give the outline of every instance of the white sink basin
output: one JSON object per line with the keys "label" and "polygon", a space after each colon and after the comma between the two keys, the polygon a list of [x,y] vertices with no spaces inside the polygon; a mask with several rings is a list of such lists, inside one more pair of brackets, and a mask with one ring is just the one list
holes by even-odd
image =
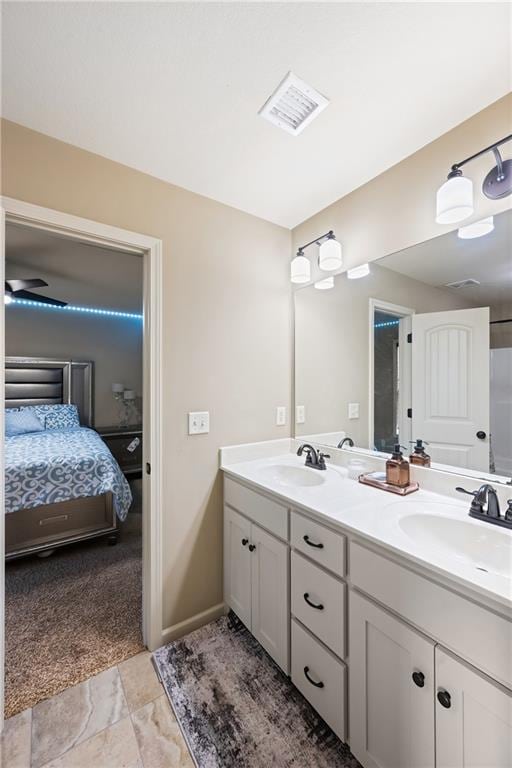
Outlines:
{"label": "white sink basin", "polygon": [[471,519],[461,520],[430,513],[417,513],[404,515],[398,522],[403,532],[416,543],[434,547],[438,552],[463,561],[482,571],[510,578],[512,573],[512,535],[489,522],[482,525],[474,524]]}
{"label": "white sink basin", "polygon": [[320,470],[302,467],[291,466],[284,464],[276,464],[263,467],[258,471],[263,480],[285,487],[300,487],[317,486],[323,484],[325,472]]}

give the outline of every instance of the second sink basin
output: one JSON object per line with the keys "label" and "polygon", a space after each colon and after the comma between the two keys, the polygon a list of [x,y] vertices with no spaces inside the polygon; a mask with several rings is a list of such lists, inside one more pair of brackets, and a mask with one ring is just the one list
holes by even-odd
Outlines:
{"label": "second sink basin", "polygon": [[489,523],[479,525],[467,520],[459,520],[437,514],[407,514],[399,520],[399,525],[403,532],[417,543],[434,546],[437,551],[467,562],[479,570],[510,578],[512,570],[512,536]]}
{"label": "second sink basin", "polygon": [[325,472],[309,468],[292,466],[284,464],[276,464],[262,467],[258,473],[267,481],[286,487],[304,487],[321,485],[324,481],[324,476]]}

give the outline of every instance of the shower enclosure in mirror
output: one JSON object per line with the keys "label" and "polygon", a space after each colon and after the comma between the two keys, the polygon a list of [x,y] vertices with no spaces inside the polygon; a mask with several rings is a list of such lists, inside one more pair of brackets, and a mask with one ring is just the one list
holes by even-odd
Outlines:
{"label": "shower enclosure in mirror", "polygon": [[408,447],[413,440],[423,439],[434,464],[507,482],[512,477],[512,210],[494,216],[494,230],[483,236],[465,240],[455,231],[370,263],[370,273],[361,279],[349,280],[345,272],[336,276],[332,290],[317,290],[312,284],[295,292],[295,381],[296,435],[335,447],[345,436],[353,439],[356,448],[389,453],[396,442]]}

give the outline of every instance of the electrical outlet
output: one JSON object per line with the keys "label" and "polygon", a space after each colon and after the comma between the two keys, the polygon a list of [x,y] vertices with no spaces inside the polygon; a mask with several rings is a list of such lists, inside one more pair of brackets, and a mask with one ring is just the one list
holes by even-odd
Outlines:
{"label": "electrical outlet", "polygon": [[358,419],[359,417],[359,403],[349,403],[348,406],[348,418],[351,419]]}
{"label": "electrical outlet", "polygon": [[303,405],[298,405],[296,408],[296,422],[297,424],[301,424],[305,423],[305,406]]}
{"label": "electrical outlet", "polygon": [[286,424],[286,407],[284,406],[278,406],[276,409],[276,425],[279,426],[285,426]]}
{"label": "electrical outlet", "polygon": [[189,412],[188,417],[188,435],[203,434],[209,433],[209,412]]}

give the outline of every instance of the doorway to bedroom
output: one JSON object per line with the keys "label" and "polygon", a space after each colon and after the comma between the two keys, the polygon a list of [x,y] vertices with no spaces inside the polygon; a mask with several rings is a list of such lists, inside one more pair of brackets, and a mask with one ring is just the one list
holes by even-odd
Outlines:
{"label": "doorway to bedroom", "polygon": [[145,349],[149,337],[148,254],[141,249],[112,247],[112,243],[85,240],[66,231],[52,231],[17,220],[7,221],[5,229],[5,560],[5,717],[11,716],[118,663],[155,644],[155,600],[151,598],[152,569],[150,540],[151,522],[144,519],[150,515],[149,454],[143,443],[149,431],[145,416],[152,413],[150,349]]}

